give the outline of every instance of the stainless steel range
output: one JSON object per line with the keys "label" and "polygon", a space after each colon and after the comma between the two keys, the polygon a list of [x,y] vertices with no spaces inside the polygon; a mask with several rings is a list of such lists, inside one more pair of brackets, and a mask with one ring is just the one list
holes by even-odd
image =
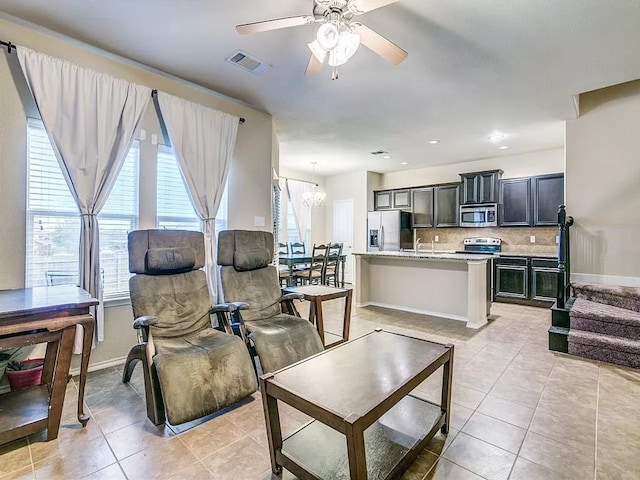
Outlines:
{"label": "stainless steel range", "polygon": [[501,239],[492,237],[472,237],[468,238],[465,238],[463,242],[464,246],[464,250],[455,252],[458,253],[485,254],[495,254],[501,252]]}

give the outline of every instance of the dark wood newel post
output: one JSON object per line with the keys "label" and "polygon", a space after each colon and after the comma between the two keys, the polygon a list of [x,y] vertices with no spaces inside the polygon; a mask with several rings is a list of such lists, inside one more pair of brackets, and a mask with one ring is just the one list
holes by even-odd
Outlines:
{"label": "dark wood newel post", "polygon": [[566,219],[566,210],[565,205],[560,205],[558,212],[558,235],[559,239],[558,244],[558,265],[557,288],[557,308],[561,309],[565,308],[566,292],[566,268],[565,251],[566,241],[565,237],[567,232]]}

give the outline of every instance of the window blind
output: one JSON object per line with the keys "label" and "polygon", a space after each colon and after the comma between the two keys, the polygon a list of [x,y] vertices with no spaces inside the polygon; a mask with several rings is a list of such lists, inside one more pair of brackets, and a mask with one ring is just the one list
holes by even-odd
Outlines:
{"label": "window blind", "polygon": [[[29,118],[27,127],[28,141],[27,222],[26,242],[26,287],[78,283],[80,220],[77,207],[70,192],[41,121]],[[101,256],[105,298],[126,296],[128,292],[128,270],[127,237],[128,231],[137,227],[138,200],[137,195],[139,154],[138,141],[132,145],[108,200],[99,216]]]}

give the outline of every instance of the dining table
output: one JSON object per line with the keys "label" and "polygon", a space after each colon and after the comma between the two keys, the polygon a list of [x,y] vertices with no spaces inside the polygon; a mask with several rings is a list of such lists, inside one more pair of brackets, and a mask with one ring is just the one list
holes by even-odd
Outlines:
{"label": "dining table", "polygon": [[[296,266],[308,264],[312,262],[312,253],[297,253],[293,254],[279,254],[279,265],[286,265],[289,269],[290,275],[288,281],[290,286],[292,284],[294,271]],[[344,288],[344,276],[346,260],[346,254],[340,254],[340,276],[339,287]]]}

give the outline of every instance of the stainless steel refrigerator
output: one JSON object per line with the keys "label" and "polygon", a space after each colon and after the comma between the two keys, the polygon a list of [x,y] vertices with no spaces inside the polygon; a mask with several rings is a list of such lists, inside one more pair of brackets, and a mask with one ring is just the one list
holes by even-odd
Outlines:
{"label": "stainless steel refrigerator", "polygon": [[368,212],[367,235],[368,240],[367,245],[367,251],[398,251],[402,249],[413,249],[413,235],[411,217],[411,213],[398,210],[390,210],[388,211],[378,211]]}

